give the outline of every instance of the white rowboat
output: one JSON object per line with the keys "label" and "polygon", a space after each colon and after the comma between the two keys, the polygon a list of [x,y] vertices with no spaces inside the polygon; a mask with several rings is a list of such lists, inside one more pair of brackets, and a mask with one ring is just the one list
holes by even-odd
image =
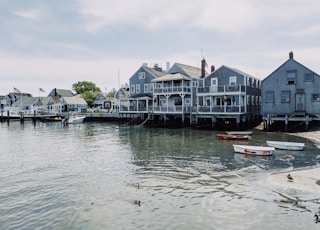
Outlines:
{"label": "white rowboat", "polygon": [[305,145],[304,143],[292,142],[273,141],[266,141],[267,145],[278,149],[287,150],[303,150]]}
{"label": "white rowboat", "polygon": [[252,131],[227,131],[226,134],[235,135],[252,135]]}
{"label": "white rowboat", "polygon": [[233,144],[234,151],[238,153],[241,153],[250,155],[267,156],[273,155],[273,153],[275,149],[274,147],[260,146],[241,145],[239,145]]}

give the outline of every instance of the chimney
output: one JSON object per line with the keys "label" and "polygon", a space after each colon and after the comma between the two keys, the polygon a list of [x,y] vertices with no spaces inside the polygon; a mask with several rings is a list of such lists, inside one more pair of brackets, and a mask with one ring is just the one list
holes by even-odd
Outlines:
{"label": "chimney", "polygon": [[167,72],[170,68],[170,62],[168,60],[166,63],[166,70]]}
{"label": "chimney", "polygon": [[289,54],[289,59],[293,59],[293,52],[291,50]]}
{"label": "chimney", "polygon": [[215,71],[215,66],[213,65],[211,65],[211,73]]}
{"label": "chimney", "polygon": [[201,62],[201,78],[204,78],[205,76],[205,72],[206,62],[204,58],[203,58]]}

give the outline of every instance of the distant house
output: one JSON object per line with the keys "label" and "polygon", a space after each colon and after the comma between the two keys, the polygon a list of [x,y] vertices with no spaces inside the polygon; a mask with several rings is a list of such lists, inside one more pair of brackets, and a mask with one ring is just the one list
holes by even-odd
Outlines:
{"label": "distant house", "polygon": [[152,68],[145,66],[141,66],[133,75],[129,80],[130,90],[130,97],[128,101],[120,100],[119,112],[130,113],[147,113],[152,107],[154,84],[152,80],[158,77],[165,75],[166,71],[162,70],[162,68],[156,65]]}
{"label": "distant house", "polygon": [[130,93],[129,86],[128,84],[124,84],[119,90],[115,92],[114,99],[114,104],[112,109],[119,112],[120,105],[122,105],[122,108],[129,108],[129,101]]}
{"label": "distant house", "polygon": [[60,99],[60,101],[62,108],[62,112],[87,112],[88,106],[87,102],[81,97],[79,96],[74,96],[72,97],[64,97]]}
{"label": "distant house", "polygon": [[99,92],[96,97],[93,104],[95,104],[93,105],[97,108],[103,109],[104,108],[104,104],[106,100],[106,98],[105,93],[101,92]]}
{"label": "distant house", "polygon": [[51,90],[51,92],[47,95],[52,97],[55,102],[55,110],[60,109],[59,113],[64,112],[86,112],[88,108],[88,104],[87,103],[80,95],[75,95],[71,90],[61,89],[57,89],[55,88]]}
{"label": "distant house", "polygon": [[287,130],[289,122],[305,122],[307,128],[310,120],[318,120],[320,115],[320,76],[316,73],[295,60],[291,51],[289,54],[289,59],[268,76],[262,81],[262,113],[266,128],[268,128],[271,123],[275,121],[283,121]]}
{"label": "distant house", "polygon": [[12,104],[13,111],[14,110],[19,111],[23,111],[26,113],[34,113],[35,110],[38,113],[51,113],[51,106],[55,103],[52,97],[24,97]]}
{"label": "distant house", "polygon": [[50,93],[49,92],[48,96],[61,98],[62,97],[72,97],[76,95],[70,90],[62,89],[53,88],[55,89],[52,89]]}
{"label": "distant house", "polygon": [[31,94],[27,93],[20,93],[10,92],[10,93],[4,96],[1,101],[1,108],[4,110],[10,110],[11,105],[20,99],[26,97],[31,97]]}
{"label": "distant house", "polygon": [[214,125],[217,123],[222,124],[224,123],[229,124],[233,124],[237,127],[244,126],[248,123],[253,123],[260,120],[261,106],[260,107],[261,99],[261,85],[260,80],[252,76],[237,69],[223,65],[213,72],[203,79],[204,80],[203,85],[197,88],[197,116],[198,122],[200,121]]}

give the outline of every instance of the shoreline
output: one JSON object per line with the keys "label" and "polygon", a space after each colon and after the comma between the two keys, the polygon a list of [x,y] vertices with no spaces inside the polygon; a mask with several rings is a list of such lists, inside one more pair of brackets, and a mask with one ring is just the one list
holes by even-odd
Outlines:
{"label": "shoreline", "polygon": [[319,149],[320,147],[320,130],[314,130],[312,131],[301,132],[293,133],[286,133],[286,134],[294,136],[302,137],[309,140],[313,141],[317,146]]}
{"label": "shoreline", "polygon": [[[318,166],[308,168],[300,169],[293,169],[283,172],[276,173],[271,175],[267,176],[266,181],[270,186],[286,189],[291,189],[303,191],[314,192],[320,192],[320,167]],[[316,147],[320,149],[320,130],[318,129],[304,132],[290,133],[285,133],[289,135],[301,137],[309,140],[315,143]],[[294,178],[294,182],[288,182],[287,176],[288,172]]]}

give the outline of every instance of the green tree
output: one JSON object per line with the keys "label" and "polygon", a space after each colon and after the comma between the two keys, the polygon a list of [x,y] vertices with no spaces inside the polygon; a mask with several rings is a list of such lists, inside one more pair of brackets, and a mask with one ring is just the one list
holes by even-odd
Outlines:
{"label": "green tree", "polygon": [[101,92],[100,88],[95,85],[95,83],[87,81],[78,81],[78,82],[73,84],[72,87],[72,88],[77,94],[81,94],[85,92],[90,92],[94,93]]}
{"label": "green tree", "polygon": [[89,107],[92,107],[94,105],[94,101],[98,93],[101,92],[100,88],[95,85],[95,83],[87,81],[80,81],[76,83],[75,82],[72,86],[72,89],[78,94],[80,94],[87,103]]}
{"label": "green tree", "polygon": [[97,93],[95,93],[88,91],[86,91],[81,94],[81,95],[87,103],[89,107],[93,107],[94,105],[94,100],[96,99]]}
{"label": "green tree", "polygon": [[111,91],[107,93],[107,97],[114,97],[115,93],[116,93],[116,89],[114,88],[113,87]]}

